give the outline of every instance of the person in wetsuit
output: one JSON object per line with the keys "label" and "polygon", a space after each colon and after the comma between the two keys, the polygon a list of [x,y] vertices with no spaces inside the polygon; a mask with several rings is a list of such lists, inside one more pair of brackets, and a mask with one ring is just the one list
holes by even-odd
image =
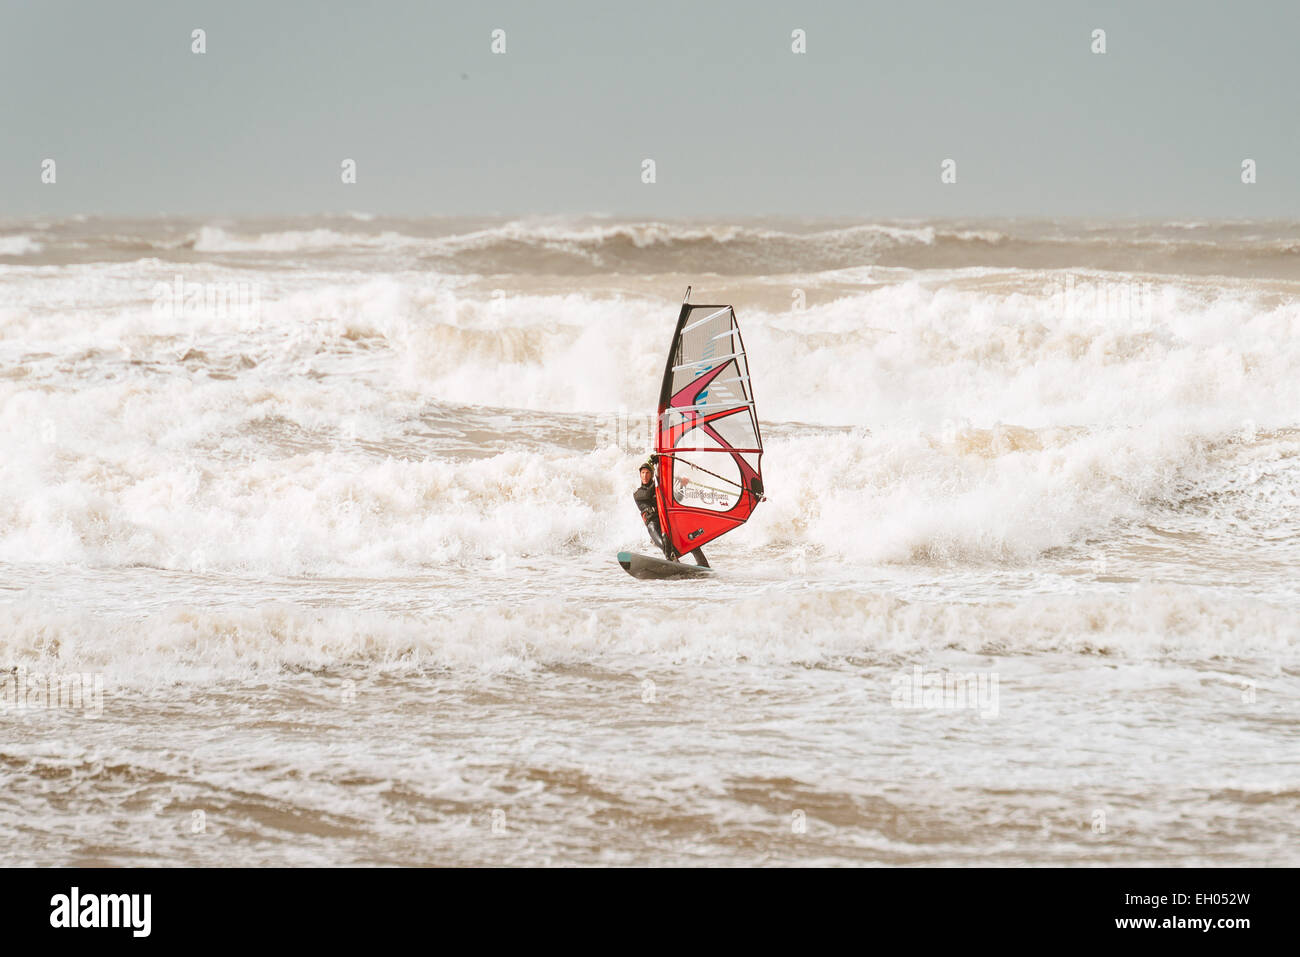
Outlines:
{"label": "person in wetsuit", "polygon": [[[656,457],[652,457],[640,466],[639,473],[641,484],[634,493],[634,498],[653,543],[663,551],[665,558],[671,561],[676,561],[680,558],[668,542],[662,530],[654,481],[654,466]],[[674,500],[680,502],[685,488],[690,480],[683,477],[676,481],[674,491]],[[700,547],[690,552],[700,566],[710,567]]]}

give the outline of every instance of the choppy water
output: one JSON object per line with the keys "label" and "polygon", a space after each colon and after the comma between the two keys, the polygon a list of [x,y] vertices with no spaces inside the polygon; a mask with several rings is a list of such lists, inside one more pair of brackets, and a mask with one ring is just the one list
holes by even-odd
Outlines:
{"label": "choppy water", "polygon": [[[78,220],[0,223],[0,666],[17,669],[0,691],[0,861],[12,863],[1263,863],[1295,865],[1300,785],[1300,234],[1293,223],[866,223],[387,220],[359,216],[260,222]],[[709,582],[637,583],[613,562],[620,548],[647,549],[631,497],[669,335],[687,282],[699,301],[734,302],[745,336],[766,443],[767,502],[746,527],[707,549],[721,575]],[[976,677],[987,696],[965,708],[907,696],[918,670]],[[77,673],[102,680],[101,709],[42,707],[50,677]]]}

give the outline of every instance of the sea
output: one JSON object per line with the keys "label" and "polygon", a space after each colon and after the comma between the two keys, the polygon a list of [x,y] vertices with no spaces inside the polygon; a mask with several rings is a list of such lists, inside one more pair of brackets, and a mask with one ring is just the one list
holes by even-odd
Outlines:
{"label": "sea", "polygon": [[[322,217],[0,218],[0,865],[191,866],[1039,866],[1300,865],[1300,223],[1256,221],[632,219],[609,216],[400,218],[359,212]],[[744,337],[763,443],[764,502],[746,525],[708,545],[709,580],[635,581],[615,561],[619,550],[653,551],[633,502],[670,338],[688,284],[692,302],[733,304]]]}

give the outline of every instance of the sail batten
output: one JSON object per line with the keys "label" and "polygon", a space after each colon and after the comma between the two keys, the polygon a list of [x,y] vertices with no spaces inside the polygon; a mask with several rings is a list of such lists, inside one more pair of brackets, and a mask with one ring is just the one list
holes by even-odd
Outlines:
{"label": "sail batten", "polygon": [[701,365],[718,362],[734,358],[744,354],[738,353],[721,356],[711,356],[700,359],[677,366],[673,367],[674,372],[679,371]]}
{"label": "sail batten", "polygon": [[666,414],[686,414],[708,410],[731,409],[738,410],[754,407],[754,402],[727,402],[729,403],[708,404],[704,404],[692,406],[687,409],[670,407],[666,410]]}
{"label": "sail batten", "polygon": [[717,316],[730,309],[730,307],[728,306],[723,308],[716,313],[714,313],[697,320],[682,330],[683,332],[687,332],[717,317]]}

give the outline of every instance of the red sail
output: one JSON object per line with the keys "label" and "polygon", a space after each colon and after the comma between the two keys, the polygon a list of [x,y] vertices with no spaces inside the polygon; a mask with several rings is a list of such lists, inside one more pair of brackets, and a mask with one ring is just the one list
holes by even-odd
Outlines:
{"label": "red sail", "polygon": [[731,305],[682,305],[661,389],[656,442],[659,504],[668,542],[682,555],[745,523],[763,497],[761,470],[762,445],[745,352]]}

